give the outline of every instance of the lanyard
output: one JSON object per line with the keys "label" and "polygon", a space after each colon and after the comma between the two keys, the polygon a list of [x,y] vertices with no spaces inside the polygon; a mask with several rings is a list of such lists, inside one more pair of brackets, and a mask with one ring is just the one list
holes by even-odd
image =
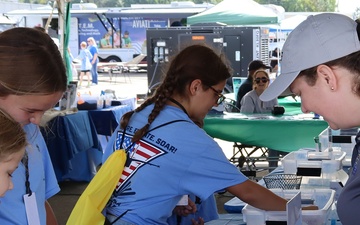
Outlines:
{"label": "lanyard", "polygon": [[28,159],[28,154],[26,151],[25,154],[22,160],[22,162],[25,168],[25,175],[26,181],[25,179],[26,195],[27,193],[30,197],[32,194],[32,192],[30,186],[29,176]]}
{"label": "lanyard", "polygon": [[[39,215],[38,206],[36,198],[36,193],[31,191],[30,187],[29,174],[29,165],[28,167],[29,161],[28,154],[26,151],[25,154],[22,160],[22,162],[25,168],[25,172],[26,180],[25,182],[26,192],[23,196],[25,208],[26,216],[28,223],[26,224],[31,225],[36,225],[40,224],[40,219]],[[39,148],[37,144],[36,146],[38,148]]]}
{"label": "lanyard", "polygon": [[183,110],[185,114],[189,116],[186,110],[183,105],[174,99],[173,98],[169,98],[169,100],[178,106]]}

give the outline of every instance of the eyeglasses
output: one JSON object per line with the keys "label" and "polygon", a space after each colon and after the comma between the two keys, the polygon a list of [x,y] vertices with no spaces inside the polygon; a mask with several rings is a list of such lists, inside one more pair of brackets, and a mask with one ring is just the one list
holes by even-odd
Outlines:
{"label": "eyeglasses", "polygon": [[255,81],[258,85],[261,81],[262,83],[266,83],[270,80],[268,78],[264,77],[259,78],[259,77],[255,79]]}
{"label": "eyeglasses", "polygon": [[208,85],[205,86],[207,86],[212,90],[214,91],[218,98],[217,102],[215,103],[218,105],[219,105],[227,98],[222,94],[220,93],[212,87]]}

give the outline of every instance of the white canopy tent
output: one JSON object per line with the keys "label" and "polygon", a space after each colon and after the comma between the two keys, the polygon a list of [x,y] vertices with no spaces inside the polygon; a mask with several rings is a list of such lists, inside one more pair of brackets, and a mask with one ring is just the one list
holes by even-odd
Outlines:
{"label": "white canopy tent", "polygon": [[0,16],[0,24],[7,24],[11,25],[12,24],[16,24],[16,22],[12,20],[5,16],[1,15]]}
{"label": "white canopy tent", "polygon": [[307,18],[307,16],[301,15],[297,15],[281,20],[280,22],[279,29],[282,30],[292,30],[294,29],[302,22]]}
{"label": "white canopy tent", "polygon": [[270,44],[270,50],[274,50],[276,47],[282,49],[282,47],[287,37],[293,29],[294,29],[302,22],[308,17],[304,15],[296,15],[291,17],[281,20],[279,24],[277,25],[268,25],[266,26],[270,28],[270,31],[269,36],[271,40],[273,40]]}
{"label": "white canopy tent", "polygon": [[16,24],[16,22],[12,20],[5,16],[1,15],[0,16],[0,32],[2,32],[15,26]]}

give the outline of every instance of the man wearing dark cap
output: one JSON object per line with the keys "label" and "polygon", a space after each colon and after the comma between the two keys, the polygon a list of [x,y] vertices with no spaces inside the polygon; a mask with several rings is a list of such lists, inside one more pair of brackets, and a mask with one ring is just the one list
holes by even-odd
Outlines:
{"label": "man wearing dark cap", "polygon": [[264,64],[262,61],[258,60],[254,60],[250,62],[248,66],[248,76],[246,80],[241,85],[238,91],[236,101],[236,107],[240,109],[241,107],[241,106],[240,102],[244,95],[253,89],[253,76],[254,72],[260,69],[265,69],[263,70],[270,69],[271,69],[271,67]]}

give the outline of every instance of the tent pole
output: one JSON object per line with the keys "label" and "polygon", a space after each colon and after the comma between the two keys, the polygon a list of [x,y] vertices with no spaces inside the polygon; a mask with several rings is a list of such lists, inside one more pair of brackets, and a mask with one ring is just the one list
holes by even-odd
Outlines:
{"label": "tent pole", "polygon": [[56,0],[58,8],[58,21],[59,31],[58,29],[59,37],[59,42],[60,42],[59,46],[59,50],[61,54],[61,55],[64,59],[64,19],[65,3],[64,5],[65,0]]}

